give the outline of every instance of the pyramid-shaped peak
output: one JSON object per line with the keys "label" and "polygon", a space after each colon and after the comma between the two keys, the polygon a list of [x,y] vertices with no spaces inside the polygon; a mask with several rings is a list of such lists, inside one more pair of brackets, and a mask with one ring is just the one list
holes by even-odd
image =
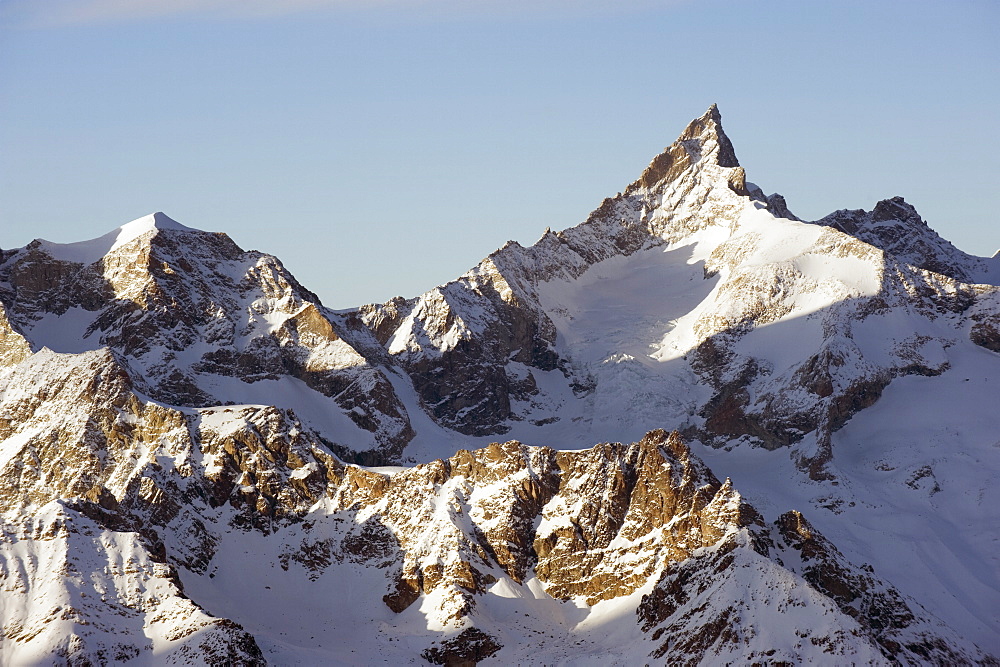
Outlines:
{"label": "pyramid-shaped peak", "polygon": [[731,142],[723,130],[721,122],[721,115],[716,104],[712,104],[704,114],[690,122],[675,142],[654,158],[639,179],[628,187],[627,192],[637,188],[651,189],[660,184],[674,181],[695,164],[710,165],[726,168],[734,168],[740,166]]}
{"label": "pyramid-shaped peak", "polygon": [[736,167],[740,166],[731,142],[722,127],[722,117],[717,105],[714,102],[702,116],[691,121],[679,137],[678,142],[696,140],[703,144],[713,139],[718,145],[718,153],[716,159],[719,166],[726,167]]}
{"label": "pyramid-shaped peak", "polygon": [[874,221],[879,222],[891,220],[906,221],[912,221],[924,226],[927,225],[921,218],[913,205],[905,201],[904,197],[896,196],[889,199],[882,200],[878,202],[872,212],[872,217]]}

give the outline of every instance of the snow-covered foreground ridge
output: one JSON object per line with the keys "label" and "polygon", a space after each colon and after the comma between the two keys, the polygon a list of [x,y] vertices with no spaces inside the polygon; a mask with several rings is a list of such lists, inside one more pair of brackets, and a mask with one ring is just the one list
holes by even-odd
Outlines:
{"label": "snow-covered foreground ridge", "polygon": [[[8,462],[0,487],[5,498],[23,498],[3,526],[3,648],[5,664],[45,663],[50,660],[184,664],[188,662],[309,664],[476,660],[548,663],[584,659],[629,664],[652,657],[670,662],[710,659],[848,660],[872,664],[898,659],[956,664],[987,661],[986,655],[866,568],[853,566],[797,512],[786,513],[769,526],[727,481],[720,483],[677,437],[658,430],[634,445],[607,444],[572,453],[508,442],[412,468],[383,470],[344,465],[287,414],[262,406],[189,413],[143,401],[101,353],[86,353],[76,360],[75,374],[94,373],[95,386],[84,386],[78,374],[51,385],[54,392],[73,392],[91,435],[77,433],[79,415],[43,419],[51,430]],[[42,480],[33,480],[33,459],[60,459]]]}
{"label": "snow-covered foreground ridge", "polygon": [[4,498],[0,662],[43,664],[213,662],[300,664],[493,661],[499,663],[893,662],[976,663],[1000,653],[1000,414],[995,408],[1000,397],[1000,259],[970,257],[939,238],[900,197],[879,202],[872,211],[839,211],[811,224],[795,218],[780,195],[766,195],[744,174],[714,106],[650,164],[640,177],[574,229],[546,233],[531,248],[510,242],[459,279],[419,296],[346,311],[329,311],[272,256],[238,248],[227,236],[190,229],[157,212],[83,244],[39,242],[0,252],[0,497]]}

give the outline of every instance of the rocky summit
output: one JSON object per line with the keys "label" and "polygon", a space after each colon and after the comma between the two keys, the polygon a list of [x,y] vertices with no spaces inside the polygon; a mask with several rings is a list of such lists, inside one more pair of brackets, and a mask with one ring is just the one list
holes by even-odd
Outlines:
{"label": "rocky summit", "polygon": [[241,249],[227,235],[190,229],[158,212],[90,241],[67,244],[38,240],[0,255],[0,663],[14,665],[229,664],[1000,664],[1000,258],[970,257],[939,236],[901,196],[808,222],[793,215],[785,198],[749,182],[714,105],[629,184],[575,228],[545,232],[531,247],[509,242],[458,279],[415,297],[333,312],[270,255]]}

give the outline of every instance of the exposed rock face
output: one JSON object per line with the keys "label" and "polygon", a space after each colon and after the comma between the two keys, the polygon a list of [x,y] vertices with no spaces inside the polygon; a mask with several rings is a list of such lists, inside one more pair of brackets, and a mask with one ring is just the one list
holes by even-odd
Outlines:
{"label": "exposed rock face", "polygon": [[27,341],[11,324],[1,303],[0,306],[0,365],[5,366],[19,363],[32,354],[31,347]]}
{"label": "exposed rock face", "polygon": [[625,447],[617,444],[599,445],[582,454],[560,453],[557,461],[561,471],[560,493],[543,510],[534,546],[539,559],[535,572],[555,597],[585,597],[589,604],[631,594],[647,581],[661,562],[683,560],[697,549],[713,544],[733,526],[755,519],[755,511],[743,504],[729,485],[721,485],[676,436],[668,438],[663,431],[651,433],[636,445]]}
{"label": "exposed rock face", "polygon": [[[446,615],[441,622],[458,621],[471,612],[475,594],[484,592],[496,575],[488,572],[497,567],[514,582],[522,583],[530,570],[542,581],[548,594],[559,599],[584,598],[588,604],[628,595],[643,585],[664,560],[677,560],[706,545],[715,543],[731,524],[754,514],[728,486],[722,486],[677,438],[656,431],[635,445],[605,444],[580,453],[558,452],[512,442],[473,452],[462,451],[449,459],[395,474],[387,480],[370,480],[341,500],[347,506],[359,501],[384,517],[406,552],[399,582],[386,603],[399,612],[406,602],[445,586],[441,609]],[[467,515],[475,526],[471,535],[455,527]],[[419,492],[428,478],[439,491],[428,497]],[[401,506],[411,508],[400,524],[390,508]],[[442,515],[442,501],[447,502],[447,523]]]}
{"label": "exposed rock face", "polygon": [[969,339],[976,345],[994,352],[1000,352],[1000,292],[992,291],[984,294],[978,298],[973,306],[967,311],[969,323]]}
{"label": "exposed rock face", "polygon": [[440,647],[434,645],[420,654],[428,663],[457,667],[465,665],[476,665],[481,661],[493,656],[503,647],[490,636],[477,628],[468,628],[454,638],[443,642]]}
{"label": "exposed rock face", "polygon": [[[356,521],[373,514],[389,527],[405,553],[398,578],[384,602],[395,611],[402,611],[423,595],[440,600],[437,612],[443,625],[459,624],[474,609],[475,599],[502,575],[521,585],[530,572],[544,583],[547,593],[559,599],[582,598],[589,604],[631,594],[645,583],[664,559],[678,559],[707,544],[711,544],[747,511],[731,488],[719,483],[678,439],[657,431],[635,445],[606,444],[580,453],[556,452],[509,442],[473,452],[461,451],[453,457],[393,474],[389,478],[350,467],[336,495],[342,507],[363,507]],[[465,516],[474,524],[463,529]],[[403,515],[393,509],[399,507],[409,508]]]}
{"label": "exposed rock face", "polygon": [[[897,590],[876,579],[869,568],[853,566],[796,511],[783,514],[769,530],[758,522],[728,535],[713,546],[666,568],[652,592],[644,596],[637,610],[641,625],[659,644],[651,654],[669,664],[695,665],[706,661],[738,660],[774,664],[800,664],[811,660],[873,664],[972,664],[993,659],[974,652],[970,653],[944,642],[936,634],[944,629],[934,620],[919,628],[911,619],[925,611],[907,604]],[[788,641],[779,645],[772,640],[776,628],[785,627]],[[734,594],[740,588],[749,594]]]}

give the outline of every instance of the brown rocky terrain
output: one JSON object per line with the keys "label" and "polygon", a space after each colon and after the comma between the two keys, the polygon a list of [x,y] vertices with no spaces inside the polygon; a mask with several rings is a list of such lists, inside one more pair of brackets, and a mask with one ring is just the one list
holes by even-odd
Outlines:
{"label": "brown rocky terrain", "polygon": [[[792,589],[822,600],[823,610],[839,610],[846,631],[817,638],[807,626],[795,628],[812,642],[793,655],[810,656],[807,646],[822,645],[835,655],[864,655],[865,645],[891,660],[912,654],[957,663],[986,659],[965,649],[949,630],[867,571],[853,567],[798,514],[784,515],[770,532],[727,480],[721,484],[676,435],[657,430],[633,445],[610,443],[572,453],[508,442],[391,473],[344,464],[289,413],[269,407],[170,408],[142,397],[109,350],[73,355],[44,352],[6,371],[7,390],[1,403],[5,460],[0,473],[0,493],[7,501],[2,545],[6,601],[3,631],[12,655],[59,655],[79,664],[165,653],[172,662],[192,658],[253,665],[265,658],[241,619],[218,618],[205,611],[198,591],[177,576],[224,576],[229,564],[220,550],[235,532],[278,542],[278,567],[314,580],[359,565],[382,573],[383,588],[366,594],[400,616],[417,602],[441,639],[426,638],[425,658],[435,663],[500,656],[510,640],[490,628],[488,609],[495,585],[523,586],[536,579],[547,597],[591,608],[653,588],[639,602],[637,623],[649,634],[654,657],[684,654],[690,659],[746,648],[737,638],[711,639],[682,606],[703,593],[705,573],[739,577],[730,554],[736,550],[764,558]],[[713,624],[727,623],[730,591],[713,595]],[[673,648],[654,646],[666,623]],[[690,585],[681,572],[699,572]]]}

